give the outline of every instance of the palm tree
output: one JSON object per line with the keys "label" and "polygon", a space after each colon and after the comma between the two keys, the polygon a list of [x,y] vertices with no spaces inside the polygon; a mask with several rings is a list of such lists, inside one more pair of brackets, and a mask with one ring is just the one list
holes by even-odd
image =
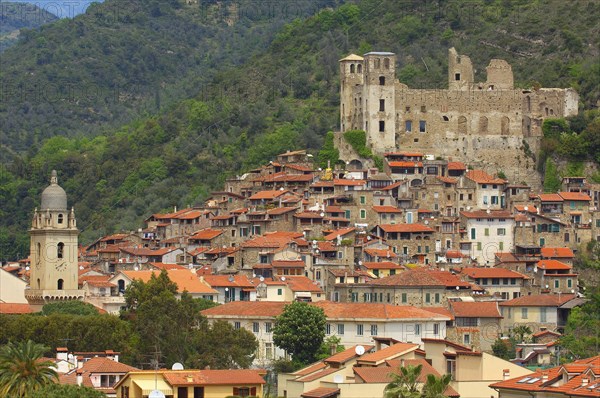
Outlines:
{"label": "palm tree", "polygon": [[518,344],[520,342],[524,342],[525,338],[525,336],[532,334],[532,331],[530,327],[526,325],[520,325],[518,326],[517,326],[512,330],[514,335],[518,337],[517,340]]}
{"label": "palm tree", "polygon": [[451,375],[447,374],[438,377],[432,374],[428,374],[427,377],[426,382],[423,388],[422,395],[423,398],[441,398],[446,397],[445,392],[449,385],[451,380]]}
{"label": "palm tree", "polygon": [[418,386],[418,380],[421,374],[422,369],[422,365],[412,366],[414,365],[409,365],[406,367],[400,367],[398,373],[393,372],[389,375],[392,380],[385,388],[385,398],[419,398],[421,395]]}
{"label": "palm tree", "polygon": [[53,367],[55,365],[50,361],[46,361],[40,360],[47,348],[30,340],[26,342],[16,343],[11,342],[0,348],[0,396],[13,397],[26,397],[31,393],[46,385],[58,381],[58,376]]}

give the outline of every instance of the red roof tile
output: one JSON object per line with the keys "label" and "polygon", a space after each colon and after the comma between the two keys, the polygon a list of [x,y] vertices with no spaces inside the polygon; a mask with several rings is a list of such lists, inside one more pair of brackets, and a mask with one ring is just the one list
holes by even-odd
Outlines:
{"label": "red roof tile", "polygon": [[470,170],[464,175],[469,179],[479,184],[504,184],[508,181],[498,178],[494,177],[481,170]]}
{"label": "red roof tile", "polygon": [[390,167],[405,168],[418,168],[423,167],[423,163],[419,161],[391,161],[387,163]]}
{"label": "red roof tile", "polygon": [[562,197],[560,195],[556,194],[539,194],[538,197],[542,202],[562,202],[564,201]]}
{"label": "red roof tile", "polygon": [[538,295],[532,295],[522,296],[518,298],[502,302],[500,304],[501,306],[522,307],[557,307],[564,304],[569,301],[576,297],[574,294],[540,294]]}
{"label": "red roof tile", "polygon": [[591,201],[591,197],[589,195],[579,192],[559,192],[558,194],[563,200],[576,201],[583,201],[587,202]]}
{"label": "red roof tile", "polygon": [[467,168],[465,164],[461,162],[448,162],[448,170],[467,170]]}
{"label": "red roof tile", "polygon": [[434,232],[433,228],[417,223],[411,224],[380,224],[379,226],[384,232],[389,233],[406,233],[410,232],[414,233],[425,232]]}
{"label": "red roof tile", "polygon": [[355,231],[355,227],[347,227],[349,228],[344,228],[337,230],[334,231],[326,235],[325,238],[327,241],[331,241],[335,239],[339,236],[343,236],[342,237],[350,233]]}
{"label": "red roof tile", "polygon": [[489,278],[509,278],[524,279],[528,279],[528,277],[518,272],[507,269],[501,268],[495,268],[473,267],[466,267],[461,270],[461,274],[466,275],[474,279]]}
{"label": "red roof tile", "polygon": [[449,301],[450,308],[455,317],[480,318],[502,318],[497,302],[473,302]]}
{"label": "red roof tile", "polygon": [[372,206],[373,210],[378,213],[395,213],[397,214],[402,213],[402,210],[396,207],[392,206]]}
{"label": "red roof tile", "polygon": [[537,267],[540,269],[545,270],[570,270],[573,268],[569,265],[561,262],[557,260],[542,260],[537,263]]}
{"label": "red roof tile", "polygon": [[286,190],[280,191],[282,190],[272,190],[270,191],[261,191],[256,193],[249,198],[249,200],[270,200],[275,199],[286,193],[290,192]]}
{"label": "red roof tile", "polygon": [[212,229],[208,228],[195,232],[191,237],[190,235],[189,240],[211,240],[219,236],[225,232],[222,230]]}
{"label": "red roof tile", "polygon": [[364,262],[363,265],[366,268],[370,270],[375,270],[375,269],[379,270],[388,269],[404,269],[403,267],[398,264],[394,263],[390,261],[384,261],[380,262]]}
{"label": "red roof tile", "polygon": [[302,393],[301,396],[303,398],[324,398],[337,397],[340,391],[340,390],[336,388],[318,387],[318,388]]}
{"label": "red roof tile", "polygon": [[544,258],[574,258],[575,256],[573,252],[570,248],[564,247],[542,247],[541,250],[541,256]]}
{"label": "red roof tile", "polygon": [[0,314],[26,314],[34,312],[30,305],[21,303],[8,303],[0,302]]}
{"label": "red roof tile", "polygon": [[490,218],[507,219],[511,219],[515,217],[508,211],[502,210],[475,210],[473,211],[461,211],[460,214],[467,218]]}

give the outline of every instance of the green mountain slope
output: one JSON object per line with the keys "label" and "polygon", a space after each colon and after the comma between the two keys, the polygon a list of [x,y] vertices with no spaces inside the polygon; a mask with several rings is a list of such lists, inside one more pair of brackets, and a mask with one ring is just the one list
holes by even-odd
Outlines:
{"label": "green mountain slope", "polygon": [[20,29],[35,29],[43,25],[56,21],[58,17],[34,4],[11,2],[0,2],[0,53],[17,42],[20,34]]}
{"label": "green mountain slope", "polygon": [[295,9],[288,11],[275,3],[250,0],[212,2],[190,2],[183,0],[108,0],[103,3],[92,3],[85,14],[42,27],[39,31],[24,31],[20,43],[1,54],[0,83],[6,93],[0,104],[0,130],[2,134],[2,144],[16,151],[23,151],[55,135],[88,136],[113,129],[144,114],[152,113],[173,101],[196,95],[211,78],[215,70],[242,63],[252,55],[265,49],[275,33],[284,23],[317,11],[322,6],[336,4],[337,0],[294,0]]}
{"label": "green mountain slope", "polygon": [[7,232],[0,237],[5,257],[26,253],[27,241],[25,233],[31,212],[52,168],[60,169],[60,179],[77,211],[84,241],[106,232],[137,227],[145,215],[175,205],[184,206],[200,202],[211,189],[218,188],[225,178],[269,160],[277,153],[297,148],[319,149],[326,131],[334,129],[338,121],[338,59],[351,52],[362,53],[372,50],[394,51],[399,55],[398,78],[413,87],[445,87],[447,49],[452,46],[471,57],[478,71],[482,71],[491,58],[502,58],[511,63],[517,84],[526,87],[537,83],[547,87],[576,86],[587,106],[595,104],[599,96],[598,26],[599,12],[593,1],[578,1],[566,4],[558,0],[539,1],[533,5],[523,2],[480,1],[427,3],[386,0],[363,0],[323,11],[307,20],[298,19],[281,29],[268,49],[251,57],[244,65],[219,68],[197,97],[174,104],[158,115],[138,120],[98,138],[52,138],[25,156],[15,156],[0,175],[1,220]]}

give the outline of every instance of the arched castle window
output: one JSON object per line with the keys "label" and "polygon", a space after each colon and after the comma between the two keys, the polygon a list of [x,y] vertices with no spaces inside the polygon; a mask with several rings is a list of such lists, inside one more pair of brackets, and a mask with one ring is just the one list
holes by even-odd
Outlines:
{"label": "arched castle window", "polygon": [[510,121],[508,117],[504,116],[501,120],[501,135],[509,135],[509,127]]}
{"label": "arched castle window", "polygon": [[40,289],[41,287],[41,282],[39,278],[37,280],[37,289]]}
{"label": "arched castle window", "polygon": [[64,256],[64,243],[60,242],[59,242],[57,246],[57,258],[62,259]]}
{"label": "arched castle window", "polygon": [[57,290],[63,290],[64,282],[64,280],[62,279],[58,279],[57,284]]}
{"label": "arched castle window", "polygon": [[480,133],[484,133],[488,131],[488,118],[484,116],[481,116],[479,119],[479,131]]}
{"label": "arched castle window", "polygon": [[448,122],[449,120],[448,116],[443,115],[445,116],[442,117],[444,122]]}
{"label": "arched castle window", "polygon": [[355,66],[356,65],[352,64],[350,66],[350,73],[355,73]]}
{"label": "arched castle window", "polygon": [[358,64],[357,67],[357,71],[358,73],[362,73],[362,64]]}
{"label": "arched castle window", "polygon": [[390,67],[390,59],[388,58],[384,58],[384,67],[385,69],[389,69]]}
{"label": "arched castle window", "polygon": [[58,214],[57,220],[58,224],[62,224],[63,222],[63,216],[64,218],[63,214]]}
{"label": "arched castle window", "polygon": [[379,85],[385,85],[385,78],[384,76],[380,76],[379,79]]}
{"label": "arched castle window", "polygon": [[374,61],[374,68],[379,69],[380,67],[380,59],[376,58]]}
{"label": "arched castle window", "polygon": [[465,116],[460,116],[458,119],[458,133],[461,134],[467,134],[467,120]]}

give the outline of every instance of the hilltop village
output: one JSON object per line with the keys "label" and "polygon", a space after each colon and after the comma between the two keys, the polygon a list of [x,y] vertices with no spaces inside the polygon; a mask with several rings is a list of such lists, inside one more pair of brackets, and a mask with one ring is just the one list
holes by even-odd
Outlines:
{"label": "hilltop village", "polygon": [[[85,247],[79,245],[75,210],[67,206],[67,194],[59,185],[60,170],[53,173],[32,220],[30,257],[0,271],[3,281],[0,297],[2,313],[38,311],[45,303],[74,299],[87,302],[108,313],[118,314],[125,305],[124,292],[134,280],[146,281],[164,269],[181,292],[221,304],[202,312],[210,321],[225,320],[254,334],[259,344],[253,367],[266,368],[288,355],[273,343],[272,327],[286,304],[299,300],[323,309],[327,318],[326,337],[336,336],[347,349],[309,367],[279,376],[278,395],[294,397],[353,397],[382,396],[391,369],[406,364],[422,364],[428,374],[452,374],[450,397],[498,396],[498,391],[534,387],[541,391],[552,378],[565,396],[588,390],[597,394],[587,372],[598,374],[598,359],[534,373],[524,366],[548,366],[556,363],[557,343],[572,308],[583,305],[582,282],[573,267],[577,251],[592,240],[600,240],[600,186],[580,177],[564,177],[560,192],[543,194],[530,178],[510,178],[529,169],[514,162],[512,170],[508,164],[517,151],[505,137],[516,137],[513,144],[538,135],[544,117],[572,115],[573,90],[546,89],[524,94],[513,88],[510,65],[495,59],[488,69],[488,82],[477,87],[469,62],[451,50],[450,88],[477,97],[498,90],[510,91],[514,102],[505,111],[462,107],[444,110],[421,95],[423,102],[406,105],[401,93],[388,90],[386,77],[394,63],[392,53],[370,53],[362,57],[352,55],[340,61],[342,74],[365,74],[344,79],[372,80],[371,84],[342,85],[341,129],[335,140],[342,161],[322,168],[306,150],[287,151],[261,167],[227,180],[221,190],[213,193],[200,205],[149,215],[137,230],[103,236]],[[261,396],[264,382],[259,371],[236,370],[227,375],[208,370],[183,372],[159,371],[161,387],[181,398],[200,385],[229,385],[236,396]],[[117,397],[135,397],[133,384],[146,384],[157,372],[137,371],[123,364],[115,365],[116,377],[101,379],[109,373],[88,363],[102,359],[118,363],[118,352],[74,356],[92,370],[74,372],[65,348],[56,356],[72,383],[82,384],[85,376]],[[485,134],[490,139],[487,150],[498,154],[495,159],[466,144],[463,154],[447,146],[435,122],[456,124],[456,136]],[[506,361],[491,355],[495,340],[510,336],[518,326],[529,326],[532,339],[518,344],[516,358]],[[345,131],[365,130],[367,146],[384,159],[379,169],[371,159],[360,157],[344,138]],[[503,172],[479,161],[482,155],[506,165]],[[504,113],[518,112],[524,107],[528,110],[517,119],[506,120]],[[413,149],[418,133],[432,142]],[[493,147],[494,139],[507,142],[507,148]],[[439,132],[437,138],[427,136],[431,129]],[[185,395],[173,392],[185,387]]]}

